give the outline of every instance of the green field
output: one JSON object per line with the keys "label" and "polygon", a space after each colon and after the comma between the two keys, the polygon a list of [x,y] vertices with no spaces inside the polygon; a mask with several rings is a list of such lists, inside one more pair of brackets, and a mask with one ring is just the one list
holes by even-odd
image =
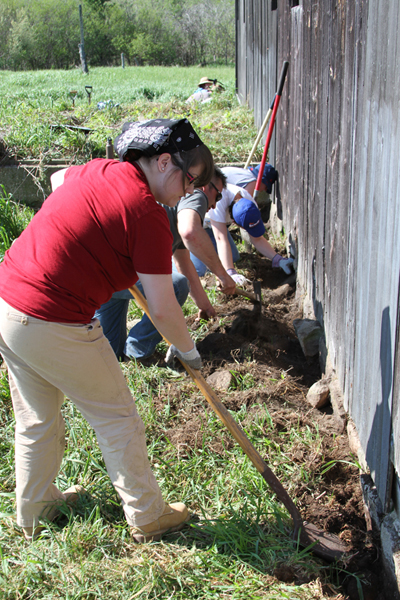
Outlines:
{"label": "green field", "polygon": [[[0,72],[0,138],[3,138],[9,153],[24,158],[33,158],[45,162],[55,158],[63,158],[70,161],[81,162],[100,156],[104,156],[106,139],[117,135],[125,121],[159,117],[189,118],[204,141],[210,148],[217,162],[240,162],[246,160],[257,133],[254,123],[252,111],[238,103],[235,91],[235,71],[233,67],[202,68],[198,67],[152,67],[102,68],[92,68],[88,76],[78,71]],[[184,102],[195,90],[199,81],[205,75],[223,83],[225,91],[215,96],[210,104],[190,106]],[[66,125],[89,128],[91,132],[87,137],[82,131],[65,129]],[[85,86],[92,86],[90,106]],[[102,110],[98,109],[98,102],[106,102],[107,106]],[[254,159],[261,159],[261,148]],[[72,98],[70,92],[76,92],[76,98]]]}
{"label": "green field", "polygon": [[233,91],[235,86],[235,68],[222,66],[212,67],[155,67],[115,67],[111,68],[103,67],[91,68],[87,76],[79,69],[64,71],[55,70],[41,71],[24,71],[20,72],[0,71],[0,95],[3,101],[28,101],[34,103],[39,107],[51,107],[53,101],[68,100],[68,93],[73,90],[78,91],[77,105],[87,104],[86,85],[92,86],[92,100],[96,103],[102,100],[110,100],[121,103],[128,104],[141,99],[147,99],[165,102],[175,99],[184,101],[195,89],[201,77],[207,76],[223,83],[229,91]]}

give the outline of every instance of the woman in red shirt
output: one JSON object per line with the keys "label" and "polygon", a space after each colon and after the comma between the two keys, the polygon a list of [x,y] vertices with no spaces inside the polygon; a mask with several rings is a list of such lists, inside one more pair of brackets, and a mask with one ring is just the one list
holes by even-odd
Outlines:
{"label": "woman in red shirt", "polygon": [[153,321],[161,333],[172,342],[172,352],[195,368],[201,368],[201,359],[187,329],[183,314],[174,294],[171,275],[172,238],[166,213],[159,203],[174,207],[181,196],[210,181],[213,168],[212,157],[187,120],[158,119],[139,123],[127,123],[114,144],[124,161],[97,159],[82,166],[71,167],[62,173],[62,183],[51,195],[26,229],[6,254],[0,269],[0,351],[7,365],[16,422],[15,444],[17,520],[27,539],[32,539],[43,527],[37,525],[40,517],[53,518],[60,503],[77,499],[78,485],[63,493],[52,483],[59,471],[64,449],[64,424],[60,409],[66,395],[75,404],[94,429],[112,482],[121,498],[126,518],[136,542],[159,539],[165,530],[179,530],[188,518],[187,508],[181,503],[166,505],[150,467],[146,449],[144,428],[116,357],[93,314],[116,291],[131,287],[140,276]]}

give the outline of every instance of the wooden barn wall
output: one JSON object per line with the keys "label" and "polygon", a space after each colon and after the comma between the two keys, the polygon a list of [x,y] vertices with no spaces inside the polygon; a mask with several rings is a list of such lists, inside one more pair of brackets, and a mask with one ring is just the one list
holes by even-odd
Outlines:
{"label": "wooden barn wall", "polygon": [[399,71],[400,49],[398,30],[400,23],[400,3],[396,0],[356,0],[349,2],[342,0],[237,0],[237,90],[240,99],[254,109],[256,124],[260,126],[272,100],[283,61],[289,60],[289,70],[278,113],[269,158],[279,171],[279,191],[283,207],[283,224],[288,235],[296,240],[298,295],[311,300],[315,315],[324,328],[330,359],[338,375],[345,398],[345,406],[356,425],[364,451],[381,499],[387,507],[391,493],[392,462],[400,475],[400,441],[399,408],[400,372],[398,331],[400,254],[398,250],[400,229],[399,211],[400,191]]}

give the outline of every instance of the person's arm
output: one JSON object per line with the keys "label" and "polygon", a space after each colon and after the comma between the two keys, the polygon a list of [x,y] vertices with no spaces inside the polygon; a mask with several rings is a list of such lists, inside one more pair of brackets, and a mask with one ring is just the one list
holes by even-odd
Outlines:
{"label": "person's arm", "polygon": [[[189,280],[190,294],[199,309],[198,319],[199,318],[207,319],[216,316],[216,312],[202,286],[195,268],[190,258],[190,252],[186,249],[177,249],[174,253],[173,257],[178,271]],[[208,237],[206,238],[210,241]]]}
{"label": "person's arm", "polygon": [[172,344],[181,352],[187,352],[193,349],[195,345],[189,334],[182,310],[175,296],[171,275],[165,274],[146,274],[138,273],[139,278],[143,286],[149,309],[152,321],[159,332]]}
{"label": "person's arm", "polygon": [[64,183],[64,180],[65,174],[69,167],[62,169],[55,172],[50,176],[51,187],[52,191],[53,192]]}
{"label": "person's arm", "polygon": [[[227,273],[208,235],[204,229],[201,222],[200,216],[196,210],[185,208],[178,213],[178,222],[177,220],[178,231],[186,248],[207,266],[211,272],[215,274],[221,283],[221,291],[227,294],[233,294],[235,291],[236,284]],[[229,241],[228,246],[230,251]]]}
{"label": "person's arm", "polygon": [[217,246],[218,255],[225,270],[234,269],[232,253],[229,242],[228,237],[228,229],[226,223],[219,222],[211,220],[211,223],[213,231]]}
{"label": "person's arm", "polygon": [[218,253],[225,268],[229,276],[234,280],[235,284],[241,286],[247,283],[249,280],[245,277],[237,272],[233,265],[233,258],[231,249],[228,238],[228,229],[226,223],[219,222],[211,220],[211,223],[216,241]]}
{"label": "person's arm", "polygon": [[275,255],[277,254],[273,248],[266,238],[262,236],[260,237],[252,237],[250,234],[250,241],[258,251],[264,256],[272,261]]}

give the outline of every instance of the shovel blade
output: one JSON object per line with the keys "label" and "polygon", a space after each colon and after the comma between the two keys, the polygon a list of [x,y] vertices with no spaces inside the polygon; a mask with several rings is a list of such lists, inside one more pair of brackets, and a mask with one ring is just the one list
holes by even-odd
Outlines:
{"label": "shovel blade", "polygon": [[262,300],[262,295],[261,290],[262,290],[261,286],[261,282],[257,281],[254,281],[253,284],[253,290],[257,300],[255,300],[261,304]]}
{"label": "shovel blade", "polygon": [[321,530],[314,525],[304,522],[300,532],[299,541],[302,547],[307,547],[313,544],[311,550],[313,554],[328,561],[333,561],[342,559],[345,554],[349,552],[349,549],[345,543],[337,536]]}

